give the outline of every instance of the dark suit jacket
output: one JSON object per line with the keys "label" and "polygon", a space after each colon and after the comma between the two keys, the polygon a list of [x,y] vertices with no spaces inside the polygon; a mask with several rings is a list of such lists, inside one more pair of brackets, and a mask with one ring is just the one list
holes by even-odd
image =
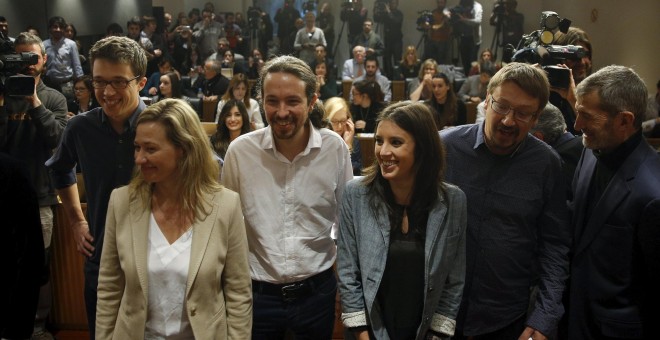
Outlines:
{"label": "dark suit jacket", "polygon": [[605,337],[622,338],[651,338],[651,315],[657,315],[660,269],[660,156],[643,140],[627,158],[613,177],[594,207],[592,216],[585,216],[589,186],[596,164],[596,159],[591,150],[585,149],[578,164],[573,184],[574,200],[571,204],[573,212],[572,223],[575,229],[575,240],[571,270],[569,317],[569,339],[600,339]]}

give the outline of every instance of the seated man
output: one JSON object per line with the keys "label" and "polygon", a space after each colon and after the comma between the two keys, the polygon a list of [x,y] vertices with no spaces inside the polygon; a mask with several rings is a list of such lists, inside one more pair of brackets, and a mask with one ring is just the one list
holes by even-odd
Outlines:
{"label": "seated man", "polygon": [[[374,56],[370,56],[366,58],[365,64],[366,74],[355,79],[355,81],[362,80],[368,80],[377,82],[379,84],[384,95],[384,101],[387,102],[391,101],[391,97],[392,97],[390,81],[388,78],[380,74],[379,70],[379,66],[378,59]],[[352,91],[350,98],[352,102]]]}
{"label": "seated man", "polygon": [[355,78],[362,76],[365,72],[364,66],[364,62],[366,55],[366,49],[362,46],[358,45],[353,48],[353,58],[345,61],[343,66],[342,75],[342,80],[355,80]]}
{"label": "seated man", "polygon": [[321,62],[325,62],[327,70],[328,75],[334,80],[337,76],[337,69],[333,59],[327,55],[327,47],[320,43],[315,46],[315,57],[314,61],[310,65],[311,69],[314,70],[317,64]]}
{"label": "seated man", "polygon": [[208,101],[218,100],[226,92],[229,85],[229,80],[221,74],[221,62],[217,60],[206,60],[204,67],[204,77],[199,77],[193,85],[193,88],[200,90],[200,88],[203,95],[203,100]]}
{"label": "seated man", "polygon": [[495,73],[493,68],[481,66],[480,75],[474,75],[467,78],[461,87],[458,93],[458,98],[466,102],[471,102],[478,103],[484,101],[486,97],[488,84],[491,78]]}

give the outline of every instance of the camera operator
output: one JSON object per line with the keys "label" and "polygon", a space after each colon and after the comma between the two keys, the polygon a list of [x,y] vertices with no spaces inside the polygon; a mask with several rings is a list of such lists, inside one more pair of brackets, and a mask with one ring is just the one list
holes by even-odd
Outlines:
{"label": "camera operator", "polygon": [[426,37],[423,60],[432,59],[441,64],[449,64],[449,49],[452,30],[452,27],[450,23],[450,12],[445,8],[447,0],[436,0],[437,6],[432,12],[433,21],[430,23],[425,23],[424,27],[426,30]]}
{"label": "camera operator", "polygon": [[274,17],[274,21],[278,24],[278,31],[277,35],[279,39],[279,55],[292,54],[293,52],[293,47],[296,34],[298,30],[295,25],[296,19],[301,18],[300,12],[294,8],[292,0],[284,0],[284,6],[277,11]]}
{"label": "camera operator", "polygon": [[483,7],[479,2],[472,0],[460,0],[459,5],[451,9],[452,15],[454,33],[459,37],[459,51],[464,72],[468,72],[472,61],[476,60],[477,55],[480,48],[482,31],[481,24],[483,13]]}
{"label": "camera operator", "polygon": [[316,26],[322,29],[327,43],[327,51],[329,55],[332,55],[332,49],[335,41],[334,22],[335,18],[332,12],[331,6],[329,2],[325,2],[321,5],[316,21],[317,19]]}
{"label": "camera operator", "polygon": [[2,16],[0,16],[0,35],[5,38],[12,42],[14,41],[14,38],[13,37],[9,37],[9,25],[7,20],[6,17]]}
{"label": "camera operator", "polygon": [[363,7],[362,0],[356,0],[351,2],[350,1],[344,2],[342,6],[342,10],[340,14],[340,20],[348,24],[347,37],[347,41],[349,45],[349,49],[355,47],[354,42],[357,36],[362,33],[362,27],[365,20],[367,19],[368,11],[367,9]]}
{"label": "camera operator", "polygon": [[[521,39],[524,32],[523,26],[524,22],[524,18],[523,14],[516,11],[517,4],[517,0],[498,0],[490,17],[490,25],[498,27],[502,35],[501,46],[506,46],[510,44],[515,47]],[[504,48],[503,50],[502,61],[507,63],[511,61],[512,54],[510,49]]]}
{"label": "camera operator", "polygon": [[559,45],[572,45],[581,46],[584,50],[584,56],[576,60],[567,59],[564,61],[565,65],[561,65],[569,68],[571,72],[571,80],[567,89],[557,88],[551,88],[550,97],[550,103],[558,107],[564,116],[567,126],[568,131],[575,134],[581,131],[575,131],[574,126],[576,116],[574,109],[576,101],[575,92],[575,88],[578,84],[592,73],[592,46],[588,34],[582,29],[575,27],[570,27],[565,34],[559,31],[555,35],[554,44]]}
{"label": "camera operator", "polygon": [[403,52],[402,41],[403,36],[402,31],[403,14],[398,8],[399,0],[389,0],[389,4],[383,0],[377,0],[374,7],[374,20],[384,25],[384,34],[383,39],[384,43],[383,58],[385,73],[390,79],[395,79],[394,65],[396,65]]}
{"label": "camera operator", "polygon": [[[20,73],[34,78],[34,94],[24,97],[10,96],[0,93],[0,151],[20,160],[28,167],[31,183],[36,191],[39,202],[44,247],[47,254],[50,248],[53,225],[53,213],[52,206],[58,204],[54,187],[49,176],[45,163],[51,156],[52,150],[56,148],[66,125],[67,119],[67,105],[65,97],[59,92],[44,85],[41,76],[48,58],[42,40],[38,37],[29,33],[21,33],[15,40],[15,53],[32,52],[39,56],[36,64],[25,67]],[[46,277],[40,293],[39,302],[35,323],[35,334],[45,333],[45,322],[51,307],[51,300],[50,287]]]}

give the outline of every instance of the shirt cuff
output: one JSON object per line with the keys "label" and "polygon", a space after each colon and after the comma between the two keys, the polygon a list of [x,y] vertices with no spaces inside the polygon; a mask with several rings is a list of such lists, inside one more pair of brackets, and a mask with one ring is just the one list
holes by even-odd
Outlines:
{"label": "shirt cuff", "polygon": [[451,336],[455,334],[456,321],[440,314],[434,314],[431,323],[431,327],[430,325],[431,330]]}
{"label": "shirt cuff", "polygon": [[360,312],[342,313],[341,317],[343,322],[344,326],[348,328],[352,328],[364,326],[368,325],[365,311],[358,311]]}

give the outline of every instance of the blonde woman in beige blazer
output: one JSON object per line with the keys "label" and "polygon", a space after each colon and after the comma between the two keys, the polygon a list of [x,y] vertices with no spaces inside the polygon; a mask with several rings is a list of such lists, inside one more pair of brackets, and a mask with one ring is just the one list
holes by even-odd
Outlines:
{"label": "blonde woman in beige blazer", "polygon": [[[217,182],[219,167],[212,157],[210,145],[195,113],[185,102],[175,99],[167,99],[153,105],[142,112],[137,122],[135,145],[136,170],[131,184],[113,191],[109,203],[99,277],[96,331],[96,339],[136,339],[173,337],[179,339],[247,339],[251,337],[252,313],[252,294],[247,257],[248,251],[244,223],[238,194],[220,186]],[[170,267],[160,268],[158,263],[165,262],[162,249],[171,247],[183,250],[174,257],[180,266],[169,273]],[[171,302],[174,307],[167,309],[172,315],[161,315],[162,305]],[[159,280],[153,277],[174,277]]]}

